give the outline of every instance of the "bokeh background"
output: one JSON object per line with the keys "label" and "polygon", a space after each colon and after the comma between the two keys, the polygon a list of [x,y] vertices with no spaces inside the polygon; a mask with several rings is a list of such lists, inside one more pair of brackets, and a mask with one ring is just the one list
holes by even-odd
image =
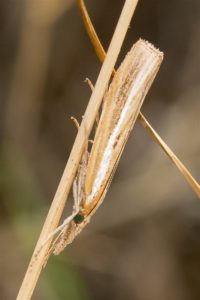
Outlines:
{"label": "bokeh background", "polygon": [[[1,238],[0,271],[0,299],[5,300],[15,299],[36,242],[61,176],[76,135],[76,130],[69,117],[73,116],[80,120],[84,112],[91,92],[83,80],[88,76],[94,84],[101,66],[94,52],[84,29],[75,0],[0,0],[0,160],[1,169],[0,178],[0,232]],[[97,299],[172,300],[191,300],[200,299],[200,203],[196,196],[175,167],[138,122],[124,152],[112,184],[105,201],[83,233],[57,258],[52,257],[43,272],[33,296],[34,300],[82,299],[87,300]],[[118,65],[131,46],[140,36],[153,43],[165,53],[165,58],[160,71],[142,109],[144,114],[163,138],[192,172],[195,177],[200,180],[200,154],[199,118],[200,108],[200,0],[140,0],[121,52]],[[108,46],[124,2],[120,0],[88,0],[86,3],[98,33],[104,45]],[[70,196],[65,215],[70,212],[72,200]]]}

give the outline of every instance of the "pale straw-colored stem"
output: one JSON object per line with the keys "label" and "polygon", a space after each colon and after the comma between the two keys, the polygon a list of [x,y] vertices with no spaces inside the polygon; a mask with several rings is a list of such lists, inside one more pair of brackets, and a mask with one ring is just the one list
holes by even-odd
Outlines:
{"label": "pale straw-colored stem", "polygon": [[34,290],[47,255],[51,243],[50,239],[38,254],[38,252],[43,242],[48,236],[57,227],[64,208],[65,203],[73,181],[84,147],[86,141],[90,133],[92,127],[104,94],[113,69],[122,45],[126,33],[138,1],[134,0],[126,0],[119,20],[108,51],[107,55],[100,72],[93,92],[86,110],[85,115],[79,130],[74,144],[68,161],[58,187],[47,217],[42,230],[29,265],[17,297],[17,300],[30,300]]}

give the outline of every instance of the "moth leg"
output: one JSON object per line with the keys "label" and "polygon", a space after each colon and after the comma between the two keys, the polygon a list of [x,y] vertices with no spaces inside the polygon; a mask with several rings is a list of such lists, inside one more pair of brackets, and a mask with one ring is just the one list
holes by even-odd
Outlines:
{"label": "moth leg", "polygon": [[84,198],[83,188],[84,186],[85,179],[87,166],[88,160],[88,154],[87,150],[85,150],[82,156],[81,162],[80,162],[77,175],[73,183],[73,191],[74,205],[73,210],[77,212],[80,210],[81,203]]}
{"label": "moth leg", "polygon": [[75,125],[77,129],[78,131],[80,127],[80,125],[78,121],[75,117],[71,116],[71,118],[70,118],[73,122]]}
{"label": "moth leg", "polygon": [[73,193],[74,205],[73,209],[77,211],[79,208],[79,203],[80,205],[79,201],[79,197],[78,184],[78,178],[76,177],[73,183]]}
{"label": "moth leg", "polygon": [[86,78],[84,82],[87,83],[91,90],[92,93],[94,90],[94,86],[90,79],[88,78]]}
{"label": "moth leg", "polygon": [[[84,200],[84,187],[86,172],[88,161],[88,155],[89,157],[88,150],[88,142],[89,142],[93,143],[94,142],[89,140],[86,143],[85,148],[82,155],[77,172],[76,176],[73,183],[73,195],[74,201],[73,212],[79,212],[82,200]],[[79,123],[76,118],[72,117],[71,118],[71,119],[74,123],[77,129],[81,128],[80,127]],[[83,117],[83,124],[84,122],[84,115]],[[92,84],[91,82],[91,86],[92,88]]]}
{"label": "moth leg", "polygon": [[80,211],[80,210],[85,198],[85,190],[84,192],[85,179],[87,170],[88,160],[89,154],[87,149],[86,148],[82,156],[79,166],[76,178],[75,179],[73,184],[73,188],[74,206],[74,210],[76,211]]}
{"label": "moth leg", "polygon": [[[73,121],[77,129],[78,131],[80,127],[80,125],[78,121],[75,117],[72,116],[70,119]],[[93,143],[93,140],[88,140],[88,142]],[[92,83],[91,82],[91,84],[92,84]]]}
{"label": "moth leg", "polygon": [[[87,83],[91,90],[92,93],[94,89],[94,86],[90,79],[88,78],[86,78],[84,82]],[[96,118],[95,122],[96,120],[96,128],[98,126],[100,117],[99,118],[99,113],[98,111]]]}
{"label": "moth leg", "polygon": [[[80,125],[78,121],[75,117],[72,116],[70,119],[72,120],[75,125],[77,129],[78,131],[80,127]],[[88,140],[88,142],[93,143],[93,140]],[[91,84],[92,84],[92,83],[91,82]]]}

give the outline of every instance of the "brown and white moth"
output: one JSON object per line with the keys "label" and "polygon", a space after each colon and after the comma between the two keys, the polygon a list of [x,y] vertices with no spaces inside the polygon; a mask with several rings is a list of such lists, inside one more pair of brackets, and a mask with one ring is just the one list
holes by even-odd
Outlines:
{"label": "brown and white moth", "polygon": [[104,97],[104,103],[99,123],[95,135],[90,154],[86,151],[83,154],[79,168],[73,186],[74,205],[72,214],[53,232],[49,235],[48,240],[57,234],[59,235],[53,242],[51,249],[55,255],[59,254],[76,236],[88,223],[91,217],[103,201],[124,148],[127,140],[137,118],[145,97],[154,80],[163,59],[163,53],[161,52],[148,42],[141,39],[135,43],[130,51],[125,58],[115,75]]}

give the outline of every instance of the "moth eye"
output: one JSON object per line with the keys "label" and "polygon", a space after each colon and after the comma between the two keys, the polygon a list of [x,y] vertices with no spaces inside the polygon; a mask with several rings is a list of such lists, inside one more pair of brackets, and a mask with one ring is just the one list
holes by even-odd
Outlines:
{"label": "moth eye", "polygon": [[76,224],[79,224],[83,222],[84,220],[84,216],[82,214],[78,213],[79,214],[75,215],[73,219]]}

